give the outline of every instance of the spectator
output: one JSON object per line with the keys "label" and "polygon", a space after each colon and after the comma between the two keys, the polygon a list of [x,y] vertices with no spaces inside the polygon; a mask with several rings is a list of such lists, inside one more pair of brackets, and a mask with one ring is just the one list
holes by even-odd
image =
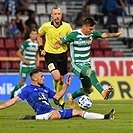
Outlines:
{"label": "spectator", "polygon": [[17,27],[16,22],[15,24],[15,19],[11,19],[11,22],[7,25],[8,31],[7,32],[7,36],[12,38],[16,38],[20,32],[18,28]]}
{"label": "spectator", "polygon": [[126,10],[125,9],[126,5],[125,0],[118,0],[117,5],[117,15],[120,16],[124,16],[122,17],[126,16]]}
{"label": "spectator", "polygon": [[75,27],[77,26],[81,26],[82,24],[82,22],[85,18],[90,16],[90,6],[86,4],[83,8],[77,15],[73,23],[74,23]]}
{"label": "spectator", "polygon": [[105,0],[104,4],[103,5],[102,12],[105,14],[103,15],[107,15],[111,14],[116,15],[117,13],[117,0]]}
{"label": "spectator", "polygon": [[[104,1],[102,0],[88,0],[86,3],[87,6],[88,4],[89,8],[89,13],[90,11],[90,7],[92,4],[97,6],[98,10],[98,12],[101,12],[101,8]],[[103,24],[103,17],[101,15],[101,17],[96,14],[93,16],[95,20],[101,22],[99,23]]]}
{"label": "spectator", "polygon": [[28,13],[32,10],[29,10],[30,3],[29,0],[18,0],[19,9],[22,14],[24,14],[28,15]]}
{"label": "spectator", "polygon": [[[25,22],[27,27],[28,33],[27,31],[28,34],[26,35],[29,35],[30,29],[34,29],[32,28],[38,29],[38,26],[35,20],[35,15],[36,15],[34,11],[30,11],[28,15],[29,17]],[[30,37],[28,36],[27,36],[26,39]]]}
{"label": "spectator", "polygon": [[128,4],[133,4],[133,0],[126,0]]}
{"label": "spectator", "polygon": [[125,9],[124,9],[126,5],[125,0],[106,0],[103,5],[103,10],[102,10],[105,15],[110,15],[110,14],[118,16],[116,15],[124,15],[122,14],[126,15],[126,13]]}
{"label": "spectator", "polygon": [[[75,26],[81,26],[82,24],[82,22],[85,18],[90,16],[90,6],[91,4],[95,4],[99,6],[101,5],[103,1],[101,0],[95,0],[91,1],[93,0],[88,0],[83,8],[77,15],[74,21]],[[95,19],[97,18],[96,14],[95,17],[94,15]]]}
{"label": "spectator", "polygon": [[98,6],[102,5],[103,1],[104,0],[89,0],[85,3],[88,5],[93,4],[100,5]]}
{"label": "spectator", "polygon": [[108,25],[108,27],[113,24],[117,24],[117,0],[106,0],[103,5],[102,10],[102,12],[105,13],[103,14],[108,16],[106,24],[107,27]]}
{"label": "spectator", "polygon": [[4,7],[5,3],[3,2],[1,2],[0,5],[0,14],[4,14],[5,12],[4,11]]}
{"label": "spectator", "polygon": [[24,21],[21,19],[20,18],[21,12],[17,12],[16,15],[16,19],[15,19],[17,27],[21,33],[21,37],[24,38],[25,38],[25,37],[27,30],[26,26],[25,21]]}
{"label": "spectator", "polygon": [[17,0],[5,0],[4,9],[5,14],[10,15],[10,14],[14,16],[16,11],[18,10],[18,5]]}

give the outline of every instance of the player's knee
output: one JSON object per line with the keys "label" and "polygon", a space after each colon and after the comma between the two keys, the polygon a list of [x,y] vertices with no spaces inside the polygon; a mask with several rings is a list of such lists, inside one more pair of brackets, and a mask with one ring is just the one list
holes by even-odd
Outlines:
{"label": "player's knee", "polygon": [[92,88],[88,88],[87,91],[88,94],[90,94],[94,91],[93,90]]}
{"label": "player's knee", "polygon": [[83,88],[84,93],[87,94],[91,94],[93,91],[93,89],[91,88]]}
{"label": "player's knee", "polygon": [[59,76],[55,76],[57,77],[54,77],[54,81],[56,82],[60,81],[60,77]]}
{"label": "player's knee", "polygon": [[52,120],[60,119],[60,115],[57,110],[54,110],[51,112],[52,114],[49,119]]}
{"label": "player's knee", "polygon": [[26,83],[24,82],[21,82],[19,83],[21,87],[22,86]]}
{"label": "player's knee", "polygon": [[64,79],[61,79],[60,82],[61,85],[65,84],[64,83]]}

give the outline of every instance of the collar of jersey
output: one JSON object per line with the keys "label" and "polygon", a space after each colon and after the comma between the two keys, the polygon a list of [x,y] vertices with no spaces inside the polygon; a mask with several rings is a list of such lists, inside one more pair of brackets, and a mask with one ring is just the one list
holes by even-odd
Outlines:
{"label": "collar of jersey", "polygon": [[51,21],[51,26],[52,24],[55,28],[59,28],[62,24],[62,20],[59,26],[57,27],[54,26],[53,21]]}

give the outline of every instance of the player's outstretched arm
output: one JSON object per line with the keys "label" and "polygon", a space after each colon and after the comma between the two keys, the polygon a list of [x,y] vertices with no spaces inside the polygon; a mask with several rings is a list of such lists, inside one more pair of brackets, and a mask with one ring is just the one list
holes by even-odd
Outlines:
{"label": "player's outstretched arm", "polygon": [[119,37],[123,32],[123,28],[119,29],[119,31],[115,33],[102,33],[102,36],[100,37],[104,38],[108,38]]}
{"label": "player's outstretched arm", "polygon": [[66,82],[66,83],[63,87],[59,93],[55,94],[53,98],[57,100],[59,100],[65,93],[71,83],[72,77],[72,75],[68,75]]}
{"label": "player's outstretched arm", "polygon": [[15,96],[15,97],[9,100],[2,104],[0,104],[0,110],[3,109],[7,108],[13,105],[22,100],[22,99],[17,96]]}

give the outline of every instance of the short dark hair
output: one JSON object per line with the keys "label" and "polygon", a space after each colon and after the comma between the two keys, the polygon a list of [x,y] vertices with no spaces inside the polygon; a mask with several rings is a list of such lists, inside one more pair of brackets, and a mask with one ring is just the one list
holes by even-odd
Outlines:
{"label": "short dark hair", "polygon": [[92,26],[96,25],[96,21],[91,17],[88,17],[84,19],[82,25],[88,25]]}
{"label": "short dark hair", "polygon": [[32,28],[30,31],[30,33],[33,31],[38,32],[36,28]]}
{"label": "short dark hair", "polygon": [[31,77],[35,74],[40,72],[44,72],[43,71],[42,69],[33,69],[30,73],[30,77]]}

